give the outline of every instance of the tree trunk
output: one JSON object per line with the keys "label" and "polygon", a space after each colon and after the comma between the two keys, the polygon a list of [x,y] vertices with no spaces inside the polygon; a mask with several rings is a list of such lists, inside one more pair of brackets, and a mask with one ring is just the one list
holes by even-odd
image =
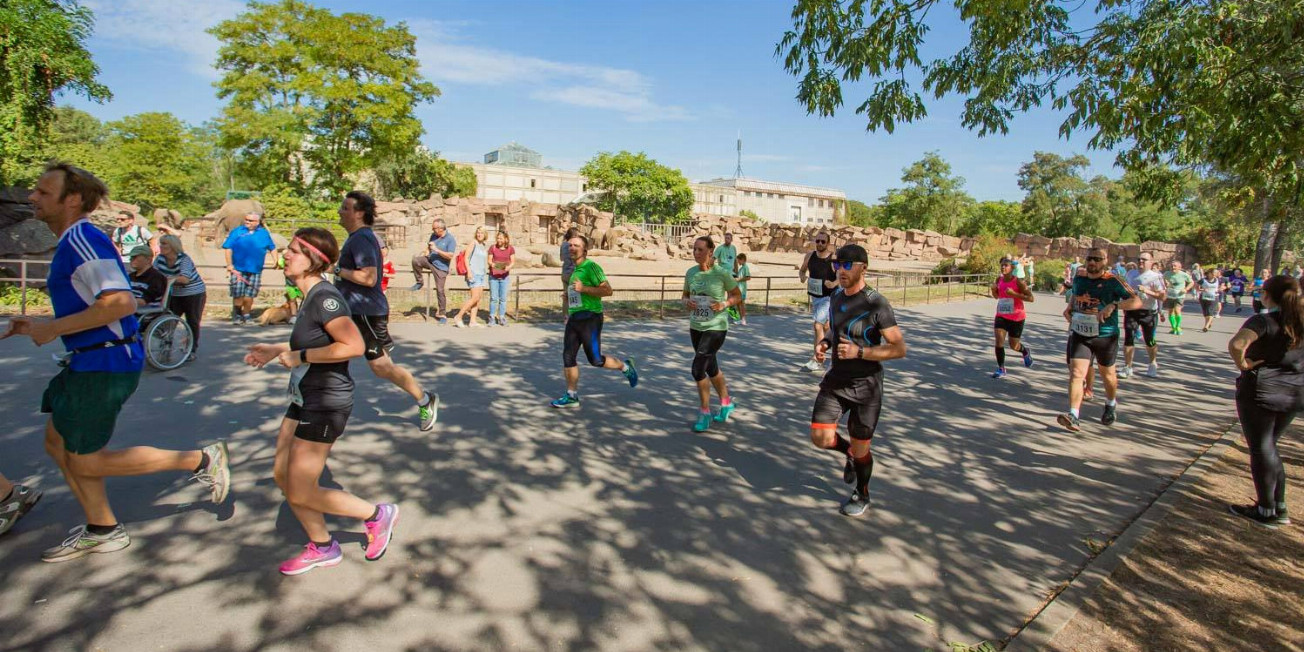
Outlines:
{"label": "tree trunk", "polygon": [[1252,278],[1258,278],[1262,270],[1268,268],[1271,264],[1272,253],[1276,242],[1279,226],[1278,222],[1264,220],[1256,245],[1254,265]]}
{"label": "tree trunk", "polygon": [[1271,270],[1273,274],[1279,273],[1282,269],[1282,263],[1285,247],[1289,241],[1291,226],[1289,221],[1283,220],[1280,224],[1271,251]]}

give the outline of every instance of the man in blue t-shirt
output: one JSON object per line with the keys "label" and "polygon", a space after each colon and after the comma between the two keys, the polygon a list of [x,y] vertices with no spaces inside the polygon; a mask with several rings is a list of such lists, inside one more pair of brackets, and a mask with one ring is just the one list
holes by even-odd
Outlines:
{"label": "man in blue t-shirt", "polygon": [[91,173],[61,162],[47,166],[30,198],[36,214],[59,238],[47,277],[47,287],[55,313],[55,319],[14,318],[0,339],[25,334],[39,347],[61,337],[67,352],[59,371],[43,393],[41,411],[50,415],[46,428],[46,448],[63,473],[69,487],[85,513],[87,524],[73,528],[74,535],[42,553],[43,562],[63,562],[90,554],[112,552],[126,548],[131,540],[111,509],[105,488],[104,477],[143,475],[165,471],[186,471],[210,487],[214,503],[225,501],[229,485],[228,455],[224,442],[185,452],[142,446],[106,451],[121,408],[138,387],[144,359],[135,314],[136,305],[120,255],[110,238],[86,218],[107,195],[107,187]]}
{"label": "man in blue t-shirt", "polygon": [[415,292],[421,290],[424,286],[423,274],[428,271],[433,275],[436,285],[436,293],[438,305],[436,316],[440,324],[446,324],[446,280],[449,274],[450,262],[455,257],[457,244],[453,234],[448,231],[443,220],[436,218],[432,225],[432,232],[424,253],[419,252],[413,256],[411,263],[416,283],[410,289]]}
{"label": "man in blue t-shirt", "polygon": [[1080,406],[1083,398],[1088,370],[1094,358],[1105,388],[1107,400],[1101,419],[1102,424],[1108,426],[1116,421],[1116,402],[1118,383],[1115,367],[1119,335],[1119,311],[1139,310],[1144,305],[1124,280],[1106,269],[1107,253],[1101,248],[1092,248],[1086,259],[1086,273],[1073,278],[1072,297],[1063,314],[1070,327],[1068,354],[1070,370],[1069,400],[1070,410],[1057,417],[1058,423],[1073,433],[1080,430]]}
{"label": "man in blue t-shirt", "polygon": [[222,245],[226,260],[226,270],[229,274],[230,292],[233,304],[232,322],[237,325],[248,325],[254,301],[261,287],[261,274],[265,266],[267,254],[274,251],[276,247],[269,232],[262,224],[262,215],[251,213],[245,216],[243,224],[232,230]]}
{"label": "man in blue t-shirt", "polygon": [[381,244],[372,229],[376,214],[376,201],[364,192],[352,191],[345,196],[338,211],[341,225],[349,234],[340,251],[336,285],[347,302],[353,320],[364,339],[364,356],[373,374],[390,381],[410,395],[418,403],[420,430],[428,431],[434,428],[438,412],[438,396],[426,392],[410,372],[394,363],[389,353],[394,345],[388,331],[389,304],[382,288],[382,264]]}

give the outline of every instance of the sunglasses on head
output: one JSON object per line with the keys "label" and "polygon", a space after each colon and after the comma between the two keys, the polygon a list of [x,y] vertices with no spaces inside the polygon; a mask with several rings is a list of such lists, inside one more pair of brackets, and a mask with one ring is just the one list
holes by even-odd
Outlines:
{"label": "sunglasses on head", "polygon": [[839,261],[835,261],[831,263],[834,270],[841,270],[850,271],[856,263],[851,261],[843,262]]}
{"label": "sunglasses on head", "polygon": [[1085,261],[1092,262],[1101,262],[1105,259],[1103,257],[1095,256],[1088,256]]}

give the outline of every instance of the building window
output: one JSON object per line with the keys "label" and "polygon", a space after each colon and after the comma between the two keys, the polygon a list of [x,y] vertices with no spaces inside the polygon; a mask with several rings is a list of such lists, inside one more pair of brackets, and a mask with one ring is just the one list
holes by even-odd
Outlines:
{"label": "building window", "polygon": [[530,179],[530,188],[536,188],[536,180],[534,179]]}
{"label": "building window", "polygon": [[815,199],[813,198],[808,198],[808,207],[814,207],[815,205]]}
{"label": "building window", "polygon": [[587,184],[583,182],[580,186],[580,189],[582,193],[587,191]]}
{"label": "building window", "polygon": [[719,195],[719,203],[724,203],[724,195]]}

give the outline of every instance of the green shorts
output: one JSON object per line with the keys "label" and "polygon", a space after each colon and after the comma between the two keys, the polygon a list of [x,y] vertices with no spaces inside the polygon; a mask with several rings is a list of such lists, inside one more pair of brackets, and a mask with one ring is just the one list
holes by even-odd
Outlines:
{"label": "green shorts", "polygon": [[82,455],[94,453],[107,445],[113,433],[117,417],[125,403],[138,387],[141,372],[114,373],[106,372],[74,372],[65,368],[51,380],[42,397],[41,412],[50,414],[55,429],[63,439],[67,452]]}

